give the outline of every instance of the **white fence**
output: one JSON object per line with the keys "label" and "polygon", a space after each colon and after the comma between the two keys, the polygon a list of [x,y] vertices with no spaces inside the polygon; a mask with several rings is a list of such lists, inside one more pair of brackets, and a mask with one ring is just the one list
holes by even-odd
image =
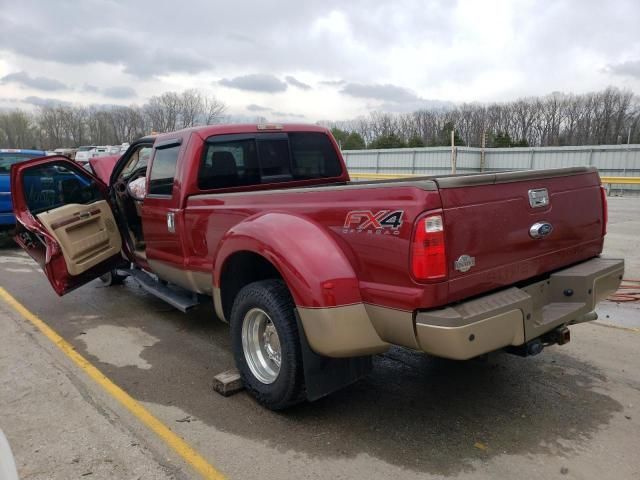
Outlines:
{"label": "white fence", "polygon": [[[487,171],[558,168],[574,166],[594,166],[598,168],[601,176],[619,176],[640,177],[640,144],[631,145],[612,145],[553,147],[491,148],[455,147],[456,173],[467,173]],[[350,172],[355,173],[403,174],[433,175],[448,174],[452,172],[452,147],[426,147],[424,148],[412,148],[369,150],[354,150],[342,152]],[[622,190],[640,192],[640,185],[619,185],[614,190]]]}

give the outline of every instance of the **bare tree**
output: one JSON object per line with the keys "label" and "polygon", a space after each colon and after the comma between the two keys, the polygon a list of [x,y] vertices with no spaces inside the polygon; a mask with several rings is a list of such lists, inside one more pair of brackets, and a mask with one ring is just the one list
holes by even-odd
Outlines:
{"label": "bare tree", "polygon": [[221,119],[225,112],[227,107],[224,103],[213,96],[204,97],[203,102],[204,124],[208,125],[217,123]]}
{"label": "bare tree", "polygon": [[[607,144],[630,141],[640,144],[640,98],[625,90],[610,87],[602,91],[577,95],[556,92],[546,96],[522,98],[512,102],[484,104],[463,104],[451,108],[425,109],[403,114],[375,111],[364,117],[338,122],[326,122],[327,126],[359,134],[368,146],[379,136],[395,135],[405,142],[419,136],[426,145],[442,144],[444,130],[453,128],[466,145],[479,146],[485,132],[489,138],[489,145],[494,145],[490,139],[500,136],[509,140],[510,144],[539,146]],[[130,141],[153,131],[163,132],[200,125],[217,123],[223,120],[226,107],[222,101],[197,90],[187,90],[181,93],[169,92],[153,97],[143,106],[94,106],[86,107],[59,105],[43,106],[33,113],[17,110],[0,112],[0,146],[53,148],[86,144],[104,145]]]}

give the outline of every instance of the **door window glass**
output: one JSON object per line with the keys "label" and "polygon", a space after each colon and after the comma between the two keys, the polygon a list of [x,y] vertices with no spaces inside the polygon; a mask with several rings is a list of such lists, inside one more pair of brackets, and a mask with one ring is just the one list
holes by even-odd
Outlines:
{"label": "door window glass", "polygon": [[147,146],[142,146],[131,154],[130,158],[122,172],[122,176],[126,178],[132,173],[137,170],[147,167],[150,156],[151,156],[152,148]]}
{"label": "door window glass", "polygon": [[98,187],[92,179],[61,163],[48,163],[26,169],[22,175],[23,191],[28,208],[32,214],[36,214],[69,204],[90,204],[103,198]]}
{"label": "door window glass", "polygon": [[169,147],[156,149],[155,156],[153,160],[150,175],[149,194],[164,195],[171,195],[174,181],[180,145],[177,145]]}

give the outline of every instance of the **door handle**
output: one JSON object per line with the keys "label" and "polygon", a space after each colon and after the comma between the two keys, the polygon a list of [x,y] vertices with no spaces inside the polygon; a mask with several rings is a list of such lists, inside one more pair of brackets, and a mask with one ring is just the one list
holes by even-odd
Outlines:
{"label": "door handle", "polygon": [[167,228],[169,233],[175,233],[175,216],[174,212],[168,212],[167,215]]}

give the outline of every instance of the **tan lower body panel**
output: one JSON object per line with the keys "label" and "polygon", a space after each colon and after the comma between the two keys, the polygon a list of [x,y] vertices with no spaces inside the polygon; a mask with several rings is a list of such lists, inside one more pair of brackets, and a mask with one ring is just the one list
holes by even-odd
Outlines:
{"label": "tan lower body panel", "polygon": [[153,272],[161,279],[179,286],[193,292],[209,295],[211,295],[213,287],[212,278],[212,274],[190,270],[186,270],[172,266],[160,261],[147,259],[149,266]]}
{"label": "tan lower body panel", "polygon": [[121,252],[122,241],[111,210],[106,201],[101,200],[87,205],[79,204],[69,204],[38,214],[38,218],[60,245],[68,271],[70,275],[78,275]]}
{"label": "tan lower body panel", "polygon": [[220,288],[214,287],[213,290],[213,299],[214,309],[216,314],[218,318],[224,322],[229,323],[229,321],[224,314],[224,310],[222,305],[221,290]]}
{"label": "tan lower body panel", "polygon": [[315,308],[297,307],[298,313],[302,323],[306,337],[312,349],[319,354],[337,358],[344,357],[350,357],[380,353],[386,351],[390,345],[382,340],[374,328],[363,304],[359,303],[352,305],[323,308]]}
{"label": "tan lower body panel", "polygon": [[513,287],[451,306],[433,310],[415,312],[403,311],[381,306],[360,303],[346,306],[319,308],[297,307],[305,334],[312,349],[320,354],[332,357],[346,357],[379,353],[384,351],[392,344],[420,350],[433,355],[454,359],[467,359],[509,346],[516,346],[561,326],[593,320],[592,312],[597,302],[617,289],[624,271],[623,260],[595,258],[550,275],[548,279],[533,283],[523,288]]}
{"label": "tan lower body panel", "polygon": [[365,303],[364,306],[374,328],[381,339],[388,343],[413,349],[419,349],[414,330],[413,313],[410,311],[399,310]]}

